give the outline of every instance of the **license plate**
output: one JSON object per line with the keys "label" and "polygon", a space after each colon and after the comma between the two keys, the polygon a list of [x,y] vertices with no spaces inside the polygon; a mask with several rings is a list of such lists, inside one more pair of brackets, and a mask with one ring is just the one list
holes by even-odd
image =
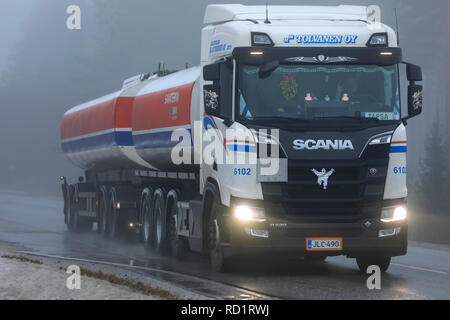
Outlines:
{"label": "license plate", "polygon": [[343,243],[342,238],[307,238],[306,241],[306,250],[309,251],[320,251],[327,250],[325,251],[336,250],[342,250],[343,246]]}

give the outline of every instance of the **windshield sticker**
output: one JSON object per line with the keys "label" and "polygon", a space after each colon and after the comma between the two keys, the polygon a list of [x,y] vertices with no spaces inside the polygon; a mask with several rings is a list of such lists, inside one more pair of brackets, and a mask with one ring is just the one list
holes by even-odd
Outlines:
{"label": "windshield sticker", "polygon": [[219,97],[217,93],[213,91],[209,90],[204,90],[204,93],[205,107],[210,109],[215,110],[217,109],[219,104],[218,101],[218,97]]}
{"label": "windshield sticker", "polygon": [[283,74],[283,78],[279,84],[281,88],[283,97],[287,100],[290,100],[296,96],[298,92],[298,85],[296,80],[295,75],[291,75]]}
{"label": "windshield sticker", "polygon": [[396,93],[396,97],[394,107],[394,120],[399,120],[400,118],[400,109],[399,92],[397,88]]}
{"label": "windshield sticker", "polygon": [[240,98],[240,114],[244,117],[248,118],[252,118],[252,115],[246,103],[242,93],[239,90]]}
{"label": "windshield sticker", "polygon": [[392,112],[362,112],[362,117],[367,118],[376,118],[380,120],[394,120],[394,113]]}
{"label": "windshield sticker", "polygon": [[297,35],[293,34],[289,34],[289,36],[284,38],[284,43],[287,44],[293,43],[302,44],[355,44],[358,37],[358,35],[350,34],[346,35],[326,34],[301,34]]}

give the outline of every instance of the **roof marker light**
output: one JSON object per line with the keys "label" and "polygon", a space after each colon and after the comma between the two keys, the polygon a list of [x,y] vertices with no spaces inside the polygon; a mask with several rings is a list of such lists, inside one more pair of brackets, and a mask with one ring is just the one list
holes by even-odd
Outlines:
{"label": "roof marker light", "polygon": [[387,33],[373,33],[366,45],[370,47],[384,47],[388,46],[388,37]]}
{"label": "roof marker light", "polygon": [[252,46],[274,46],[274,44],[272,40],[267,34],[263,33],[256,32],[252,32],[251,34],[251,38]]}

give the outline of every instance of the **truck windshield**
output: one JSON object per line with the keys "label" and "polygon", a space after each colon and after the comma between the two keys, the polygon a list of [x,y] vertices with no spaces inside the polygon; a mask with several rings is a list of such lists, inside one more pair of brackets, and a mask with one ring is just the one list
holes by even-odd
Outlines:
{"label": "truck windshield", "polygon": [[400,113],[397,66],[353,65],[281,65],[269,75],[263,78],[259,76],[260,66],[240,64],[238,68],[237,91],[237,119],[251,121],[256,121],[260,119],[276,119],[308,121],[328,119],[335,120],[362,120],[368,118],[375,118],[377,122],[382,121],[392,121],[400,119]]}

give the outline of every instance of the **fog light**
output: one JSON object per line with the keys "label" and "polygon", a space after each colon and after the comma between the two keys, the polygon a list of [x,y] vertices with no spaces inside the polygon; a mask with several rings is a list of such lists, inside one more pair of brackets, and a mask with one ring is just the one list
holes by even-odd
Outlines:
{"label": "fog light", "polygon": [[269,237],[269,233],[268,230],[262,230],[249,228],[245,228],[245,232],[250,235],[253,236],[258,237],[267,238]]}
{"label": "fog light", "polygon": [[406,219],[407,217],[407,208],[404,206],[399,206],[395,207],[391,207],[383,208],[381,214],[381,221],[386,223],[393,222],[402,221]]}
{"label": "fog light", "polygon": [[240,220],[258,222],[262,222],[266,221],[264,209],[260,208],[255,208],[244,205],[239,205],[235,207],[234,208],[234,217]]}
{"label": "fog light", "polygon": [[400,233],[401,229],[400,227],[396,227],[398,228],[384,229],[379,231],[379,237],[383,237],[392,236],[396,235]]}

